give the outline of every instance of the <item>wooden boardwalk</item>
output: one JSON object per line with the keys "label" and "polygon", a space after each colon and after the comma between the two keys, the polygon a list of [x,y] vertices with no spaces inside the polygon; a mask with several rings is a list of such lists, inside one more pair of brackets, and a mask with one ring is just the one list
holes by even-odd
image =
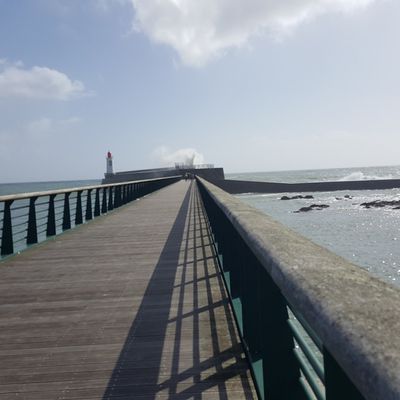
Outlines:
{"label": "wooden boardwalk", "polygon": [[182,399],[256,399],[247,363],[240,344],[227,297],[219,274],[195,183],[181,181],[44,243],[0,263],[0,399],[44,400],[49,399]]}

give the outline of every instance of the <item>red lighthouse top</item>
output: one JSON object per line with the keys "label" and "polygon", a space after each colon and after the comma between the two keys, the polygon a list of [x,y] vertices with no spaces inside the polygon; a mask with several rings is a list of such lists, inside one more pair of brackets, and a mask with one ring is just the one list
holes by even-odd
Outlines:
{"label": "red lighthouse top", "polygon": [[110,151],[108,151],[107,156],[107,158],[112,158],[112,155]]}

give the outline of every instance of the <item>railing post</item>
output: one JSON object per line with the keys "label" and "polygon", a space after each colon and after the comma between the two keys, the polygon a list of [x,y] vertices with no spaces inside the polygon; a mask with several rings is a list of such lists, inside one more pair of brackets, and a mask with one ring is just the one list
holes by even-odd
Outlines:
{"label": "railing post", "polygon": [[37,199],[37,197],[31,197],[29,201],[29,213],[28,218],[27,239],[27,245],[33,244],[37,243],[38,240],[37,235],[37,230],[36,213],[35,202]]}
{"label": "railing post", "polygon": [[119,189],[118,192],[118,206],[120,207],[123,203],[123,186],[119,186],[118,189]]}
{"label": "railing post", "polygon": [[96,190],[95,196],[95,200],[94,215],[96,217],[100,215],[100,190],[98,187]]}
{"label": "railing post", "polygon": [[278,287],[260,263],[257,264],[257,283],[259,318],[257,332],[259,336],[260,352],[263,370],[263,375],[264,395],[265,399],[304,399],[304,392],[300,382],[300,366],[294,352],[295,345],[292,333],[288,324],[288,311],[285,299]]}
{"label": "railing post", "polygon": [[130,203],[133,199],[133,184],[130,184],[129,187],[129,201]]}
{"label": "railing post", "polygon": [[77,194],[76,204],[75,217],[75,225],[77,225],[82,224],[83,220],[82,211],[82,202],[81,197],[82,191],[78,191]]}
{"label": "railing post", "polygon": [[101,209],[101,213],[103,214],[107,213],[107,188],[103,188],[102,205]]}
{"label": "railing post", "polygon": [[115,198],[114,207],[116,208],[120,207],[121,203],[121,186],[116,186],[115,189]]}
{"label": "railing post", "polygon": [[64,199],[63,218],[62,230],[67,230],[71,228],[70,206],[69,198],[71,193],[65,193]]}
{"label": "railing post", "polygon": [[122,187],[123,193],[123,204],[126,204],[128,200],[127,191],[127,185],[125,185]]}
{"label": "railing post", "polygon": [[242,239],[239,236],[236,231],[232,230],[231,247],[231,255],[228,261],[230,265],[231,274],[230,272],[231,296],[234,310],[235,310],[240,332],[243,334],[243,322],[242,299],[243,295],[242,291],[243,277],[243,273],[242,269],[246,262],[244,252],[245,254],[245,246]]}
{"label": "railing post", "polygon": [[13,200],[4,201],[3,220],[2,236],[1,245],[1,255],[8,255],[14,253],[13,242],[12,226],[11,211],[11,205],[13,202]]}
{"label": "railing post", "polygon": [[[109,189],[108,207],[108,210],[113,210],[114,206],[113,201],[113,187],[110,186]],[[115,190],[114,191],[115,193]]]}
{"label": "railing post", "polygon": [[56,196],[54,194],[49,196],[49,200],[48,213],[47,221],[46,236],[54,236],[56,233],[55,209],[54,201]]}
{"label": "railing post", "polygon": [[260,336],[258,333],[259,327],[259,320],[261,304],[259,304],[258,281],[258,262],[254,255],[250,251],[246,251],[246,265],[244,266],[243,281],[243,288],[241,301],[242,305],[243,335],[243,339],[252,359],[253,366],[255,370],[259,369],[261,371],[262,362]]}
{"label": "railing post", "polygon": [[118,196],[119,190],[119,186],[115,186],[114,189],[114,198],[113,207],[114,209],[119,207],[119,200]]}
{"label": "railing post", "polygon": [[326,400],[346,399],[357,400],[363,400],[365,399],[360,393],[353,383],[352,383],[339,365],[327,349],[324,346],[323,350],[324,366],[325,378]]}
{"label": "railing post", "polygon": [[90,220],[93,218],[92,207],[92,202],[91,195],[92,189],[88,189],[87,192],[86,210],[85,215],[85,221]]}

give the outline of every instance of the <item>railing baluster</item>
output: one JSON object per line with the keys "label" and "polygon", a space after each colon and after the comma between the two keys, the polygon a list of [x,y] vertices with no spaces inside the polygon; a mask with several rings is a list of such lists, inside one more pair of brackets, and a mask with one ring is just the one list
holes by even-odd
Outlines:
{"label": "railing baluster", "polygon": [[37,199],[37,197],[31,197],[29,203],[28,228],[27,226],[27,245],[34,244],[38,242],[37,232],[36,211],[35,202]]}
{"label": "railing baluster", "polygon": [[136,200],[138,196],[137,195],[137,184],[133,183],[135,184],[132,184],[132,196],[133,200]]}
{"label": "railing baluster", "polygon": [[93,218],[92,209],[92,202],[91,195],[92,189],[88,189],[87,192],[86,210],[85,216],[85,220],[87,221],[92,219]]}
{"label": "railing baluster", "polygon": [[130,203],[133,199],[133,184],[130,184],[129,187],[129,201]]}
{"label": "railing baluster", "polygon": [[123,186],[118,186],[118,190],[119,196],[118,198],[119,202],[119,208],[123,203]]}
{"label": "railing baluster", "polygon": [[77,225],[82,224],[83,220],[82,209],[82,201],[81,199],[82,191],[77,191],[76,207],[75,218],[75,225]]}
{"label": "railing baluster", "polygon": [[258,271],[257,275],[259,314],[258,329],[256,329],[259,336],[260,349],[262,354],[263,368],[264,393],[265,399],[274,399],[289,398],[300,399],[304,398],[303,390],[300,384],[300,365],[294,353],[294,344],[293,335],[287,322],[289,318],[285,298],[262,265],[258,263]]}
{"label": "railing baluster", "polygon": [[55,209],[54,200],[56,196],[55,194],[49,196],[48,214],[47,221],[46,236],[53,236],[57,233],[56,232]]}
{"label": "railing baluster", "polygon": [[113,201],[113,187],[109,187],[109,191],[108,206],[108,210],[113,210],[114,206]]}
{"label": "railing baluster", "polygon": [[4,202],[3,219],[2,237],[1,244],[1,256],[12,254],[14,250],[13,243],[12,225],[11,210],[11,205],[13,202],[13,200],[9,200]]}
{"label": "railing baluster", "polygon": [[70,200],[69,202],[70,194],[72,193],[65,193],[64,199],[63,218],[62,230],[67,230],[71,228],[70,206]]}
{"label": "railing baluster", "polygon": [[119,202],[119,208],[123,203],[123,186],[118,186],[118,190],[119,196],[118,198]]}
{"label": "railing baluster", "polygon": [[103,188],[102,193],[103,191],[102,200],[102,204],[101,213],[103,214],[107,213],[107,188]]}
{"label": "railing baluster", "polygon": [[126,204],[128,200],[127,197],[127,185],[123,185],[122,189],[123,191],[123,204]]}
{"label": "railing baluster", "polygon": [[96,217],[100,215],[100,190],[98,187],[96,190],[95,196],[95,200],[94,215]]}

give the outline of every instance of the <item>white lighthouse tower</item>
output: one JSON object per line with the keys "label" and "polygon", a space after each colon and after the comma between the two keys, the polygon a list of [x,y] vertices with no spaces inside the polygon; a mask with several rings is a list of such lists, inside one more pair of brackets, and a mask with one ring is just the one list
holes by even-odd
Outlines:
{"label": "white lighthouse tower", "polygon": [[107,152],[106,163],[106,172],[105,176],[107,177],[113,175],[113,159],[112,155],[110,151]]}

